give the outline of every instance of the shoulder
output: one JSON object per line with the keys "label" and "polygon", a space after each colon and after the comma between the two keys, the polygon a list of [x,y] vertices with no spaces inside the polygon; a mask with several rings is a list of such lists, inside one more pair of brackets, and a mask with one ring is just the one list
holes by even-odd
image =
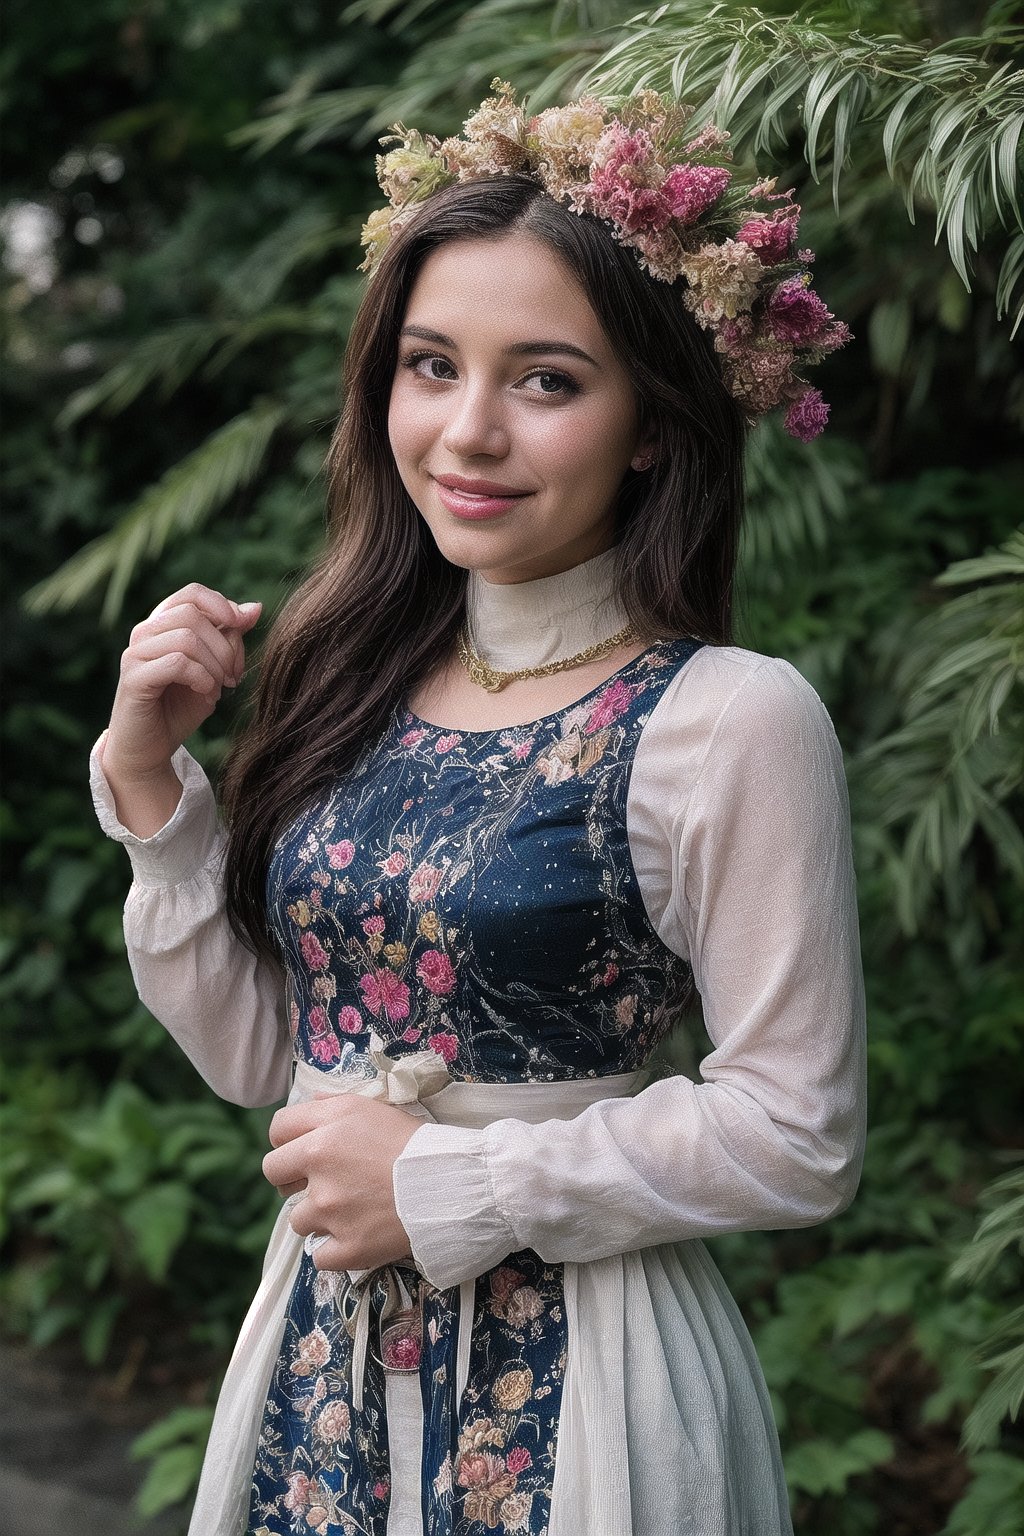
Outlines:
{"label": "shoulder", "polygon": [[709,747],[717,736],[777,736],[825,731],[834,735],[829,714],[813,686],[790,662],[740,647],[706,644],[672,676],[649,720],[657,729],[680,732],[703,739]]}
{"label": "shoulder", "polygon": [[637,789],[646,799],[648,788],[658,804],[680,808],[700,780],[707,778],[724,783],[738,776],[806,777],[814,767],[826,767],[831,778],[842,773],[842,755],[830,717],[816,690],[789,661],[736,646],[705,645],[677,670],[663,690],[644,725],[636,752]]}

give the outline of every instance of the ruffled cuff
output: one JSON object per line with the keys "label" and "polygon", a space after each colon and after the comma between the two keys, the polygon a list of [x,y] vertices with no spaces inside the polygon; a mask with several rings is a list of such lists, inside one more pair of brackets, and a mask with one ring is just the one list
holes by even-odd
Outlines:
{"label": "ruffled cuff", "polygon": [[497,1207],[486,1157],[486,1131],[427,1122],[415,1131],[393,1166],[393,1188],[397,1213],[409,1237],[413,1258],[421,1274],[438,1289],[448,1289],[487,1272],[518,1247],[513,1232]]}
{"label": "ruffled cuff", "polygon": [[93,746],[90,756],[90,785],[95,812],[104,834],[124,845],[129,855],[136,883],[148,887],[174,885],[194,876],[210,859],[218,840],[219,825],[215,797],[208,778],[199,764],[183,746],[171,757],[171,767],[184,788],[179,803],[171,817],[157,832],[146,838],[139,838],[118,820],[113,793],[101,766],[102,746],[108,732],[104,731]]}

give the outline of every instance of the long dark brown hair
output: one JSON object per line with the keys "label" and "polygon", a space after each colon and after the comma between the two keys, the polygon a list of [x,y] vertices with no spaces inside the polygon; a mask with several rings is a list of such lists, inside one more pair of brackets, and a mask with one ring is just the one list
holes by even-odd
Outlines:
{"label": "long dark brown hair", "polygon": [[651,279],[597,218],[573,214],[526,177],[506,176],[459,184],[434,194],[392,240],[378,262],[350,333],[344,361],[344,407],[328,452],[328,542],[323,556],[277,617],[264,645],[250,721],[229,753],[220,787],[229,831],[226,865],[227,910],[233,930],[252,951],[271,958],[278,953],[267,922],[265,880],[275,840],[296,815],[352,767],[363,745],[381,735],[396,704],[448,658],[464,615],[467,574],[444,559],[400,479],[389,445],[387,415],[401,327],[414,280],[429,252],[454,239],[497,239],[516,230],[545,241],[577,278],[635,388],[640,430],[652,429],[657,463],[643,474],[627,469],[616,502],[617,578],[621,601],[638,635],[650,640],[691,635],[717,644],[730,641],[733,580],[743,503],[744,417],[723,381],[711,343],[681,302],[680,285]]}

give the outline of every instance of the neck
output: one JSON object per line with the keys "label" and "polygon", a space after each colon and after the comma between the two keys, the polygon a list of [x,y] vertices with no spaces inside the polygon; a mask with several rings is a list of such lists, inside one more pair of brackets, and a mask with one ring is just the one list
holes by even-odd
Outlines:
{"label": "neck", "polygon": [[467,596],[467,621],[471,643],[483,660],[498,670],[520,670],[567,658],[610,638],[629,622],[617,597],[615,578],[616,550],[611,548],[577,566],[556,575],[522,583],[498,584],[488,582],[477,572],[470,572]]}

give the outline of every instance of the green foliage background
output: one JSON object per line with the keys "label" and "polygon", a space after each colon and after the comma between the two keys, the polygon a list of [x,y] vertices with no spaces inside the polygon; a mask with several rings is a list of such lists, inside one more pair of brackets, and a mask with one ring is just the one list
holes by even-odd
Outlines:
{"label": "green foliage background", "polygon": [[[194,577],[275,610],[321,539],[322,458],[338,408],[338,361],[357,298],[358,223],[377,202],[372,139],[396,119],[451,132],[498,73],[547,103],[573,95],[587,71],[622,90],[653,80],[717,119],[804,203],[803,239],[819,251],[817,286],[857,339],[820,371],[834,413],[824,438],[802,447],[765,422],[751,438],[740,643],[793,660],[824,696],[846,751],[853,803],[870,1029],[870,1137],[862,1191],[848,1213],[819,1230],[734,1237],[713,1249],[752,1326],[778,1415],[798,1531],[816,1536],[1011,1536],[1024,1530],[1024,1463],[1016,1415],[1024,1388],[1022,1115],[1024,850],[1020,829],[1024,652],[1024,385],[1011,337],[1024,262],[1019,190],[1024,88],[1011,6],[831,4],[808,8],[670,5],[645,22],[615,0],[320,4],[313,0],[53,0],[45,7],[13,4],[0,76],[6,116],[4,546],[7,579],[4,833],[7,857],[0,950],[6,1062],[2,1151],[5,1317],[38,1347],[72,1335],[98,1370],[180,1383],[181,1409],[143,1437],[148,1512],[189,1496],[218,1378],[254,1282],[275,1200],[258,1175],[268,1116],[215,1101],[136,999],[120,936],[128,864],[94,824],[84,776],[88,746],[105,723],[128,628],[171,589]],[[29,202],[52,214],[52,283],[20,270],[11,207]],[[212,772],[223,756],[236,700],[192,746]]]}

